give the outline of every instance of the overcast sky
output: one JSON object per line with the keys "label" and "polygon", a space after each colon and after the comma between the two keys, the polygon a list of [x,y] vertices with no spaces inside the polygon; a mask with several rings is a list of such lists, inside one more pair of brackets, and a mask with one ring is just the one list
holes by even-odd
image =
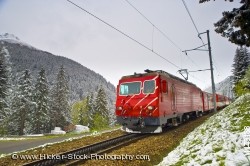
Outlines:
{"label": "overcast sky", "polygon": [[[163,70],[175,75],[182,77],[177,73],[178,68],[106,25],[100,21],[64,0],[0,0],[0,33],[10,33],[15,35],[25,42],[39,49],[50,52],[56,55],[64,56],[76,61],[102,75],[110,82],[116,85],[122,76],[132,74],[135,72],[142,73],[145,69],[158,70]],[[145,19],[124,0],[72,0],[72,1],[143,44],[179,67],[191,71],[209,68],[209,57],[207,51],[196,51],[188,52],[188,58],[181,50],[196,48],[202,44],[181,0],[128,0],[158,28],[168,36],[176,45],[172,43],[165,37]],[[203,32],[210,29],[210,35],[212,51],[212,55],[215,61],[215,82],[219,82],[227,77],[231,74],[233,60],[237,46],[231,43],[226,39],[215,33],[213,24],[221,18],[223,11],[228,11],[240,5],[238,1],[233,3],[220,0],[199,4],[197,0],[186,0],[187,5],[199,31]],[[210,71],[195,72],[189,77],[189,81],[193,82],[202,89],[211,85]],[[207,43],[206,34],[203,34],[203,41]]]}

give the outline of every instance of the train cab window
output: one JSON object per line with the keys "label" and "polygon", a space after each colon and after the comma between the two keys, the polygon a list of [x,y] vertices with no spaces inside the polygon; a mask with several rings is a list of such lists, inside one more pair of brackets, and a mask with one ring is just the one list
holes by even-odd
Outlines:
{"label": "train cab window", "polygon": [[164,93],[168,93],[168,85],[166,80],[162,80],[162,92]]}
{"label": "train cab window", "polygon": [[155,89],[155,80],[149,80],[144,82],[143,93],[146,94],[154,93]]}
{"label": "train cab window", "polygon": [[128,83],[122,83],[120,86],[119,94],[122,95],[140,94],[141,84],[141,82],[128,82],[130,83],[126,82]]}

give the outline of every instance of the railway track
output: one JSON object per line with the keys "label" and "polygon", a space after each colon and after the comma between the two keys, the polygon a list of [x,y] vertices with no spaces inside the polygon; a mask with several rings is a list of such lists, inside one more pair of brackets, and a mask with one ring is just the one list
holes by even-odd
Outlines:
{"label": "railway track", "polygon": [[127,134],[112,139],[100,142],[90,145],[86,146],[73,150],[58,154],[51,156],[42,156],[43,159],[24,164],[24,166],[47,166],[64,164],[65,165],[75,165],[78,163],[86,161],[97,155],[101,154],[106,153],[112,150],[125,145],[142,138],[150,134]]}
{"label": "railway track", "polygon": [[[128,134],[124,135],[114,138],[100,142],[86,146],[76,149],[54,155],[53,158],[47,159],[38,160],[28,163],[24,164],[24,166],[34,166],[32,165],[39,166],[62,165],[66,165],[68,166],[82,164],[89,160],[90,159],[96,159],[96,156],[98,156],[105,153],[109,153],[111,151],[125,146],[137,140],[141,139],[145,137],[152,136],[152,134],[141,134],[131,133],[133,134]],[[174,126],[173,126],[169,126],[165,128],[161,134],[158,134],[158,136],[162,135],[165,133],[170,132],[174,129],[179,129]],[[181,127],[184,124],[180,124]],[[196,119],[195,117],[193,120]]]}

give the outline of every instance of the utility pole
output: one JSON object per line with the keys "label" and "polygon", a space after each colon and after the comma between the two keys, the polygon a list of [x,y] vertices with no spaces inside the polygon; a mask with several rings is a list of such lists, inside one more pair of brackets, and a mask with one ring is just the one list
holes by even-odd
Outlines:
{"label": "utility pole", "polygon": [[217,112],[216,99],[215,83],[214,82],[213,66],[212,57],[211,50],[210,41],[209,30],[207,30],[206,33],[207,33],[208,47],[209,55],[210,63],[211,79],[212,87],[213,99],[214,111]]}
{"label": "utility pole", "polygon": [[[198,36],[200,39],[200,35],[206,33],[207,33],[207,37],[208,43],[193,49],[181,51],[184,52],[187,54],[188,51],[192,51],[196,50],[201,51],[207,51],[209,52],[210,68],[211,69],[199,70],[197,71],[201,71],[210,70],[211,72],[211,78],[212,90],[213,98],[214,112],[217,112],[216,99],[216,93],[214,80],[213,67],[212,56],[211,51],[210,38],[209,34],[209,30],[208,30],[205,32],[199,33]],[[206,45],[208,45],[208,49],[199,49],[202,47]],[[178,71],[180,72],[184,70],[188,70],[186,69],[182,69],[180,70]],[[197,72],[195,71],[194,71],[192,72]]]}

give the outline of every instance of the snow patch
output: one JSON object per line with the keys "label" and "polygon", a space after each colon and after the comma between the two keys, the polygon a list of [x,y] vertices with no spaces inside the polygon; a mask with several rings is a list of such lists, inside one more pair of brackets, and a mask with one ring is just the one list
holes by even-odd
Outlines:
{"label": "snow patch", "polygon": [[60,129],[62,128],[58,127],[55,127],[55,129],[53,130],[51,130],[51,134],[66,134],[66,132]]}
{"label": "snow patch", "polygon": [[90,132],[89,127],[81,125],[75,125],[76,127],[75,132],[78,133],[85,132],[89,132],[89,130]]}
{"label": "snow patch", "polygon": [[[217,166],[222,165],[231,166],[238,165],[242,165],[246,166],[250,165],[250,152],[249,141],[247,147],[246,140],[246,136],[250,136],[246,130],[248,129],[250,130],[250,122],[247,126],[244,122],[249,121],[250,108],[242,109],[242,105],[250,104],[250,94],[248,94],[239,98],[233,103],[222,111],[218,112],[218,113],[211,117],[204,123],[186,136],[183,140],[178,147],[168,154],[158,166],[182,165],[186,166],[211,165]],[[245,127],[242,129],[243,125]]]}
{"label": "snow patch", "polygon": [[4,137],[0,137],[0,141],[7,141],[20,140],[24,140],[28,138],[18,138]]}
{"label": "snow patch", "polygon": [[44,134],[27,134],[29,135],[25,135],[23,136],[32,137],[37,137],[44,136]]}

